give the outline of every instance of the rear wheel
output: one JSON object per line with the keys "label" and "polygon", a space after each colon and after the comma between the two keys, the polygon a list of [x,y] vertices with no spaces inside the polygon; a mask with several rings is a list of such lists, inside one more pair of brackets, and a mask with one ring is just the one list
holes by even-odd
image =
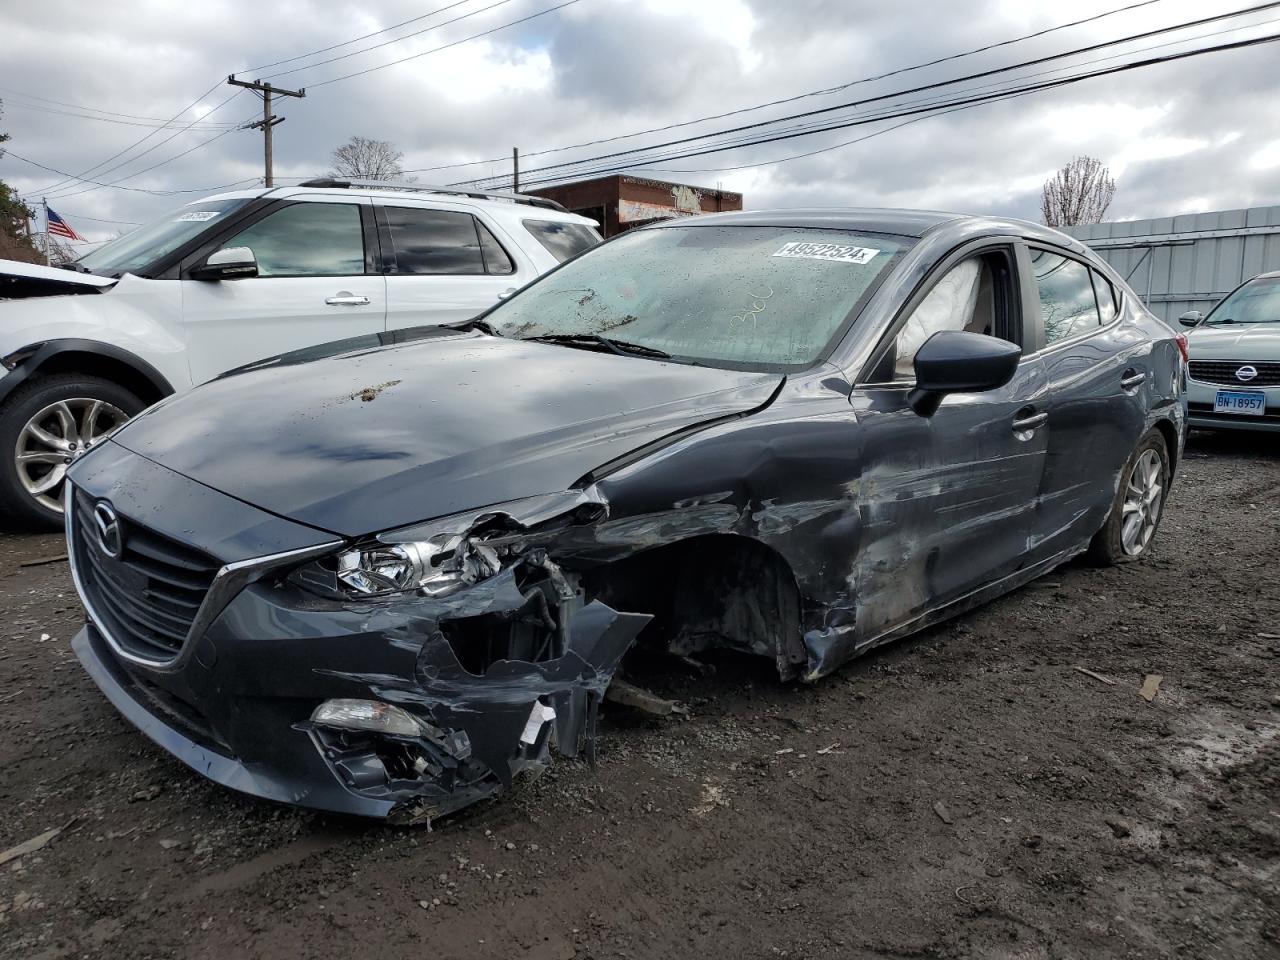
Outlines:
{"label": "rear wheel", "polygon": [[38,527],[53,528],[62,524],[62,484],[69,464],[146,406],[136,395],[116,384],[100,378],[74,374],[63,374],[35,379],[17,389],[0,410],[0,509],[7,518]]}
{"label": "rear wheel", "polygon": [[1094,537],[1089,548],[1089,558],[1100,565],[1111,565],[1133,561],[1146,554],[1153,540],[1163,514],[1170,477],[1170,460],[1165,439],[1159,429],[1153,429],[1145,435],[1124,468],[1119,489],[1106,522]]}

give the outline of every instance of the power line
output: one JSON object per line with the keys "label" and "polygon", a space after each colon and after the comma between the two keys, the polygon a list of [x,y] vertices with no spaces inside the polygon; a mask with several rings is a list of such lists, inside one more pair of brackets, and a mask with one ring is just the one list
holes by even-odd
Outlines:
{"label": "power line", "polygon": [[265,64],[248,68],[237,72],[246,73],[255,73],[278,66],[321,54],[386,33],[407,25],[430,17],[461,5],[470,0],[457,0],[446,6],[365,35],[304,54]]}
{"label": "power line", "polygon": [[565,0],[565,2],[473,35],[448,43],[438,47],[383,64],[317,82],[311,83],[310,87],[317,87],[349,79],[394,66],[456,46],[466,42],[487,36],[517,25],[531,21],[579,2],[581,0]]}
{"label": "power line", "polygon": [[[102,116],[58,109],[38,104],[31,104],[15,100],[10,96],[3,99],[5,106],[36,112],[90,120],[117,125],[161,129],[169,128],[171,124],[165,121],[133,120],[118,117]],[[228,126],[225,124],[205,124],[197,126],[200,130],[213,130]]]}
{"label": "power line", "polygon": [[[429,27],[358,50],[349,52],[329,59],[319,61],[269,75],[268,80],[307,70],[353,57],[429,32],[478,15],[513,1],[511,0],[497,0],[490,5]],[[450,6],[459,6],[456,3]]]}
{"label": "power line", "polygon": [[[1143,0],[1088,17],[1046,28],[1027,34],[952,54],[929,61],[850,81],[839,85],[694,119],[560,147],[529,151],[523,155],[530,157],[583,148],[686,127],[815,97],[826,96],[856,86],[919,70],[1008,46],[1147,6],[1163,0]],[[475,161],[454,165],[458,167],[505,161],[505,157],[490,161]],[[421,172],[449,167],[443,166],[405,172]]]}
{"label": "power line", "polygon": [[1280,7],[1280,0],[1247,8],[1144,32],[1014,64],[986,70],[960,77],[918,86],[913,88],[738,126],[731,128],[605,154],[583,160],[561,162],[527,170],[526,175],[575,166],[585,162],[597,162],[652,150],[680,145],[773,125],[781,122],[821,115],[967,82],[1071,57],[1122,44],[1265,10]]}
{"label": "power line", "polygon": [[[206,187],[168,190],[158,190],[134,187],[122,186],[112,183],[100,183],[90,180],[85,181],[103,187],[111,187],[127,191],[159,196],[194,193],[204,193],[258,182],[259,177],[252,177],[243,179],[230,183]],[[65,172],[30,159],[6,149],[4,153],[4,157],[12,157],[30,165],[62,177],[73,178],[74,176]],[[70,196],[75,194],[66,194]]]}
{"label": "power line", "polygon": [[23,92],[12,88],[0,87],[0,91],[9,93],[10,97],[16,96],[23,99],[65,107],[76,110],[141,121],[153,121],[166,124],[173,121],[167,121],[162,118],[128,114],[40,96]]}
{"label": "power line", "polygon": [[[819,128],[759,138],[746,144],[714,145],[676,155],[631,161],[623,165],[576,172],[573,176],[601,176],[655,163],[704,155],[723,151],[741,145],[752,146],[786,140],[821,132],[863,125],[889,119],[922,114],[934,114],[942,107],[979,104],[1073,84],[1081,81],[1217,52],[1240,49],[1280,40],[1280,33],[1165,55],[1160,57],[1137,61],[1059,79],[968,97],[957,98],[947,103],[922,106],[874,117],[868,117],[831,124]],[[565,175],[556,175],[526,182],[526,187],[540,185],[563,179]]]}

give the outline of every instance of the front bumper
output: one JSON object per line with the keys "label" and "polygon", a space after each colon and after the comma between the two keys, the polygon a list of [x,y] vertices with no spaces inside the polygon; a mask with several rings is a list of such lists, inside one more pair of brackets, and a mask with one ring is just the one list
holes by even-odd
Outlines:
{"label": "front bumper", "polygon": [[[346,604],[318,599],[275,574],[247,582],[209,617],[198,617],[180,652],[166,663],[140,663],[110,633],[112,620],[94,615],[93,591],[76,579],[91,620],[72,643],[84,667],[114,705],[150,739],[196,771],[229,788],[262,798],[331,811],[419,824],[509,789],[517,777],[544,769],[552,747],[568,756],[591,748],[597,706],[622,656],[650,617],[616,611],[597,601],[587,603],[545,559],[519,561],[496,576],[447,598],[401,597]],[[248,559],[228,554],[226,543],[254,542],[279,521],[117,449],[84,458],[71,481],[88,494],[111,503],[122,517],[146,517],[149,527],[178,542],[198,519],[155,508],[139,514],[130,496],[164,487],[162,504],[195,502],[201,514],[217,516],[219,536],[235,535],[210,552],[231,569]],[[310,722],[317,705],[336,699],[368,700],[393,705],[418,718],[422,736],[395,736]],[[503,631],[539,631],[538,654],[528,660],[503,655]],[[72,560],[93,544],[70,543]],[[296,530],[290,546],[307,536]]]}
{"label": "front bumper", "polygon": [[[1246,383],[1235,385],[1207,383],[1188,378],[1188,426],[1199,428],[1280,432],[1280,387],[1259,388],[1251,387]],[[1266,410],[1263,416],[1214,413],[1215,397],[1218,390],[1261,392],[1266,395]]]}

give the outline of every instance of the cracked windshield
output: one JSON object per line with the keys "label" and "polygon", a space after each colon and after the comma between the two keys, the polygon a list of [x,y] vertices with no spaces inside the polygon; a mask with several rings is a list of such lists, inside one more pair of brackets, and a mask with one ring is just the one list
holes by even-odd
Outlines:
{"label": "cracked windshield", "polygon": [[645,230],[628,234],[567,265],[485,317],[497,332],[508,337],[564,340],[606,338],[624,352],[738,366],[795,367],[807,366],[818,358],[875,281],[911,242],[906,238],[828,230],[769,227],[686,227]]}

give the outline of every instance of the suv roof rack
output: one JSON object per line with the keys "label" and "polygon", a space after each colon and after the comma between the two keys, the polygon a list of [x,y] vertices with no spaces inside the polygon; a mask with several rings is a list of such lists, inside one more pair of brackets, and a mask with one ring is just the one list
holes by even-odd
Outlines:
{"label": "suv roof rack", "polygon": [[375,180],[355,179],[317,178],[301,182],[298,186],[313,188],[365,188],[462,196],[479,199],[498,199],[565,212],[566,208],[557,202],[546,198],[519,193],[499,191],[471,190],[453,187],[427,185],[415,183],[399,183]]}

